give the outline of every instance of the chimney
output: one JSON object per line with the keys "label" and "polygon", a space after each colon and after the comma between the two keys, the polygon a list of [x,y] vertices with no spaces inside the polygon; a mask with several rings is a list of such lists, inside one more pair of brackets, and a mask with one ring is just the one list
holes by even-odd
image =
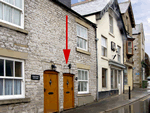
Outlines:
{"label": "chimney", "polygon": [[60,2],[70,8],[71,8],[71,0],[57,0]]}

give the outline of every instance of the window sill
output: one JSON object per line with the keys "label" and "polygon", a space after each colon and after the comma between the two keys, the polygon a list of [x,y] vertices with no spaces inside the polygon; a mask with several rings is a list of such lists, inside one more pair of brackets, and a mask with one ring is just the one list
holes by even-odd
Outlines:
{"label": "window sill", "polygon": [[87,51],[77,48],[76,47],[76,51],[84,54],[91,55],[91,53]]}
{"label": "window sill", "polygon": [[110,60],[106,57],[102,56],[101,56],[101,59],[108,61]]}
{"label": "window sill", "polygon": [[1,22],[0,21],[0,26],[2,26],[16,31],[19,32],[23,33],[27,35],[28,33],[29,32],[25,30],[11,25]]}
{"label": "window sill", "polygon": [[20,99],[12,99],[4,100],[0,100],[0,105],[6,105],[13,104],[22,103],[26,103],[30,102],[30,98],[22,98]]}
{"label": "window sill", "polygon": [[114,38],[115,38],[114,33],[113,35],[110,31],[109,34],[110,35]]}
{"label": "window sill", "polygon": [[91,93],[87,93],[83,94],[77,94],[77,97],[80,97],[91,96]]}

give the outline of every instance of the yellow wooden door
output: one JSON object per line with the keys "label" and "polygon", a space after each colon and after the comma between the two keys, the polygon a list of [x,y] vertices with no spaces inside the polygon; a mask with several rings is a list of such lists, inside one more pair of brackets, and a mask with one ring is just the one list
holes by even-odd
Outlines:
{"label": "yellow wooden door", "polygon": [[45,71],[44,74],[44,113],[48,113],[55,112],[59,111],[58,98],[58,73],[53,71]]}
{"label": "yellow wooden door", "polygon": [[74,107],[74,88],[73,75],[71,74],[64,74],[63,79],[64,84],[63,82],[64,92],[64,109],[69,109]]}

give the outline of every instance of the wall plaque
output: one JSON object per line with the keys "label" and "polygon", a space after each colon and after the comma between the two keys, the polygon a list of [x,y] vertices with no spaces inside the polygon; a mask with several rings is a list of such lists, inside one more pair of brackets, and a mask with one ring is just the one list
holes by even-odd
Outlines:
{"label": "wall plaque", "polygon": [[31,75],[31,80],[40,80],[40,75]]}

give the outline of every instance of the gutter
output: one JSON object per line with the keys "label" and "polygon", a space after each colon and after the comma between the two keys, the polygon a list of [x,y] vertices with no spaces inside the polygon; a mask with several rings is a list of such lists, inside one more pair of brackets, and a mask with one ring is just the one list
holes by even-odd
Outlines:
{"label": "gutter", "polygon": [[99,39],[97,37],[97,26],[95,29],[95,36],[96,50],[96,101],[100,100],[99,99],[98,92],[98,48],[97,44]]}

